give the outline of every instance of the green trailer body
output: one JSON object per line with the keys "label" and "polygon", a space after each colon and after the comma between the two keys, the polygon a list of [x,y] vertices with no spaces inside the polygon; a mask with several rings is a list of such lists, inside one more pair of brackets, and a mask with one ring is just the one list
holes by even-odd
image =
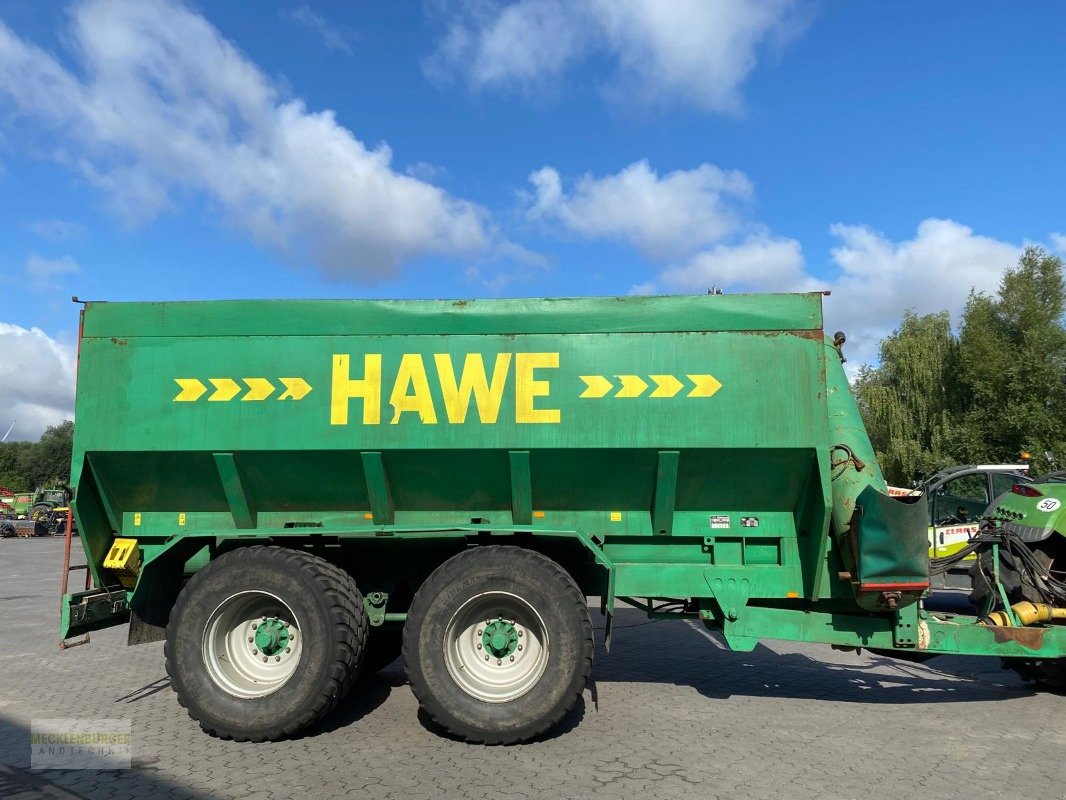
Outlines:
{"label": "green trailer body", "polygon": [[999,628],[925,611],[920,600],[929,583],[924,500],[890,498],[846,380],[840,350],[822,331],[821,294],[456,301],[236,301],[165,303],[88,303],[83,310],[72,478],[74,509],[94,588],[64,597],[62,635],[68,637],[129,620],[131,644],[162,638],[179,589],[201,567],[235,548],[262,542],[317,553],[355,577],[371,627],[403,624],[418,588],[449,556],[499,542],[548,555],[611,615],[617,602],[698,617],[740,651],[770,637],[900,651],[1056,657],[1066,651],[1062,628]]}

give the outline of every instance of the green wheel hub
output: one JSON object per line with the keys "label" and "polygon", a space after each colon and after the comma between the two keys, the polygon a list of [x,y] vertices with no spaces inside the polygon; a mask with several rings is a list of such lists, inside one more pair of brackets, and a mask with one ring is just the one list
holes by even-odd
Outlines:
{"label": "green wheel hub", "polygon": [[291,637],[288,625],[280,619],[274,618],[268,618],[259,623],[255,633],[255,646],[266,656],[274,656],[282,652],[289,645]]}
{"label": "green wheel hub", "polygon": [[513,623],[506,621],[500,618],[485,625],[482,635],[482,643],[487,653],[496,658],[501,658],[512,655],[516,650],[519,643],[519,634]]}

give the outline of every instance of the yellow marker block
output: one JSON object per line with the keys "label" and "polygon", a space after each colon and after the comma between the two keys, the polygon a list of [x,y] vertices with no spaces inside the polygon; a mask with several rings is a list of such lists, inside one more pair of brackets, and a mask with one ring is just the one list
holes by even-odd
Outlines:
{"label": "yellow marker block", "polygon": [[614,512],[610,512],[610,520],[613,522],[618,522],[622,521],[622,513],[616,511]]}
{"label": "yellow marker block", "polygon": [[181,512],[178,516],[178,526],[185,526],[186,522],[186,514]]}
{"label": "yellow marker block", "polygon": [[139,555],[137,547],[137,540],[132,538],[116,538],[104,560],[103,567],[110,569],[125,569],[135,565]]}
{"label": "yellow marker block", "polygon": [[533,518],[536,518],[540,519],[545,517],[545,512],[543,511],[533,511],[533,515],[532,513]]}
{"label": "yellow marker block", "polygon": [[373,514],[369,512],[365,512],[367,513],[364,513],[363,518],[366,520],[372,520],[373,518]]}
{"label": "yellow marker block", "polygon": [[116,538],[103,562],[103,567],[116,573],[121,584],[126,588],[133,588],[136,584],[141,561],[140,553],[136,539],[130,538]]}
{"label": "yellow marker block", "polygon": [[141,514],[142,513],[138,512],[134,514],[134,526],[140,526],[141,524]]}

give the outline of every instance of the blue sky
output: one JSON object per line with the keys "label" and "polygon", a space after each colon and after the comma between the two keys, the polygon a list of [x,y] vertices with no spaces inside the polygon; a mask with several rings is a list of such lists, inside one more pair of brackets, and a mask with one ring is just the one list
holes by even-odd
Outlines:
{"label": "blue sky", "polygon": [[1063,92],[1066,9],[1058,4],[914,4],[596,0],[428,1],[424,3],[257,2],[254,16],[243,3],[4,0],[0,10],[0,297],[0,384],[20,387],[0,394],[0,433],[18,416],[14,437],[30,438],[71,412],[76,312],[69,295],[108,300],[268,297],[451,297],[608,294],[831,289],[826,326],[848,331],[853,362],[875,359],[877,340],[892,329],[903,309],[959,311],[971,287],[990,292],[1026,242],[1063,248],[1066,171]]}

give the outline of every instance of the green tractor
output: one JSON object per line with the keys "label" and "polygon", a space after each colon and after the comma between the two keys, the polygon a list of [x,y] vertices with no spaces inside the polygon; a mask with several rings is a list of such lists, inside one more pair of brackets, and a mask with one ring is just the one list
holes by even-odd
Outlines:
{"label": "green tractor", "polygon": [[[970,540],[970,544],[946,559],[933,559],[934,571],[938,561],[954,560],[979,550],[970,572],[972,583],[971,600],[981,613],[997,624],[1018,625],[1033,624],[1032,616],[1047,617],[1048,622],[1066,621],[1066,473],[1056,471],[1031,483],[1019,482],[997,498],[986,513],[980,529]],[[1054,689],[1066,689],[1066,665],[1046,660],[1011,659],[1009,664],[1024,678]],[[985,540],[996,545],[992,549],[978,547]]]}
{"label": "green tractor", "polygon": [[70,495],[68,489],[62,487],[54,488],[46,488],[40,487],[34,492],[15,493],[11,505],[12,511],[19,517],[45,522],[58,512],[65,512],[68,505]]}

